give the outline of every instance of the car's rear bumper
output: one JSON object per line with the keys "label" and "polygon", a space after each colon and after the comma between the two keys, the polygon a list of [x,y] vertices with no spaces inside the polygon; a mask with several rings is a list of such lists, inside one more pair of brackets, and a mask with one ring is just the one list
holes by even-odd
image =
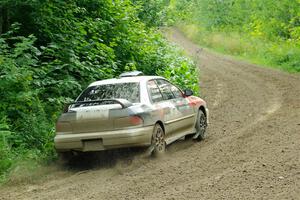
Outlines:
{"label": "car's rear bumper", "polygon": [[55,147],[57,151],[68,151],[72,150],[77,151],[99,151],[103,150],[120,148],[125,147],[144,146],[148,146],[151,144],[151,140],[153,128],[153,126],[147,126],[145,127],[135,128],[129,129],[109,131],[102,132],[88,133],[57,133],[54,139]]}

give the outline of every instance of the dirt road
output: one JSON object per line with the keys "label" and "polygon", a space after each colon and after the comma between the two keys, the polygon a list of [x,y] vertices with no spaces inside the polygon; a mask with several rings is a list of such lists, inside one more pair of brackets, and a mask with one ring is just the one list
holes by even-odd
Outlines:
{"label": "dirt road", "polygon": [[97,159],[82,159],[83,164],[74,163],[73,169],[59,169],[51,173],[48,178],[44,178],[34,183],[15,186],[5,186],[0,189],[0,199],[128,199],[280,199],[300,199],[300,74],[293,75],[267,68],[262,68],[203,50],[188,40],[179,32],[175,30],[169,35],[170,39],[182,46],[199,63],[201,84],[201,95],[208,103],[210,110],[210,123],[207,140],[199,143],[191,141],[179,141],[169,147],[167,155],[161,159],[155,159],[143,158],[140,153],[127,152],[112,156],[108,155]]}

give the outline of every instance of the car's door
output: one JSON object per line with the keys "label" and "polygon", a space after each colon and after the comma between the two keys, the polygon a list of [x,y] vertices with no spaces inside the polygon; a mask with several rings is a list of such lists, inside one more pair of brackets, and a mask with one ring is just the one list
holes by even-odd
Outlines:
{"label": "car's door", "polygon": [[175,86],[171,84],[171,90],[175,97],[174,101],[175,103],[176,108],[181,114],[181,118],[178,119],[178,125],[177,123],[178,128],[177,130],[178,132],[182,132],[185,131],[190,132],[194,129],[194,125],[196,112],[195,107],[191,105],[188,99],[184,97],[182,91]]}
{"label": "car's door", "polygon": [[195,117],[195,112],[194,108],[190,105],[188,100],[184,97],[182,92],[175,86],[167,81],[163,79],[158,79],[156,81],[164,99],[165,100],[169,101],[170,111],[171,112],[167,113],[169,120],[165,123],[170,127],[171,135],[175,135],[179,133],[187,132],[192,131],[194,123]]}
{"label": "car's door", "polygon": [[[156,82],[156,80],[150,80],[147,82],[147,86],[150,100],[153,106],[153,108],[152,115],[155,121],[159,119],[163,121],[165,126],[165,133],[167,137],[168,137],[171,132],[171,127],[169,122],[175,120],[176,116],[171,114],[171,109],[176,107],[172,101],[174,98],[173,94],[171,91],[167,92],[164,88],[159,88]],[[169,96],[169,97],[166,96],[170,95]]]}

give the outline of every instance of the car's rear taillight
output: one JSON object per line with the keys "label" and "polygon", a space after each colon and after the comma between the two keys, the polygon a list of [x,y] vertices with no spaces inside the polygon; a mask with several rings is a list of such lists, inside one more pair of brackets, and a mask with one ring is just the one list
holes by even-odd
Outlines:
{"label": "car's rear taillight", "polygon": [[57,122],[56,125],[56,133],[65,132],[71,132],[72,130],[71,124],[68,122]]}
{"label": "car's rear taillight", "polygon": [[130,116],[118,118],[114,120],[114,127],[117,128],[123,128],[135,126],[142,126],[143,124],[143,120],[140,116],[134,115],[132,116]]}
{"label": "car's rear taillight", "polygon": [[139,116],[130,116],[129,119],[130,119],[130,123],[135,126],[138,125],[144,124],[143,123],[143,119]]}
{"label": "car's rear taillight", "polygon": [[65,105],[64,106],[63,113],[67,113],[69,110],[69,106],[71,105],[67,104]]}

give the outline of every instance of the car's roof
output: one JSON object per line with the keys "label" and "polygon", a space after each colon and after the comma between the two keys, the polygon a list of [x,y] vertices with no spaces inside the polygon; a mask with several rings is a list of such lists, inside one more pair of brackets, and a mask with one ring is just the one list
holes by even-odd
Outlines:
{"label": "car's roof", "polygon": [[128,83],[129,82],[145,82],[152,79],[164,79],[163,77],[157,76],[133,76],[129,77],[123,77],[119,78],[107,79],[99,81],[94,82],[89,85],[89,87],[92,86],[102,85],[109,84]]}

